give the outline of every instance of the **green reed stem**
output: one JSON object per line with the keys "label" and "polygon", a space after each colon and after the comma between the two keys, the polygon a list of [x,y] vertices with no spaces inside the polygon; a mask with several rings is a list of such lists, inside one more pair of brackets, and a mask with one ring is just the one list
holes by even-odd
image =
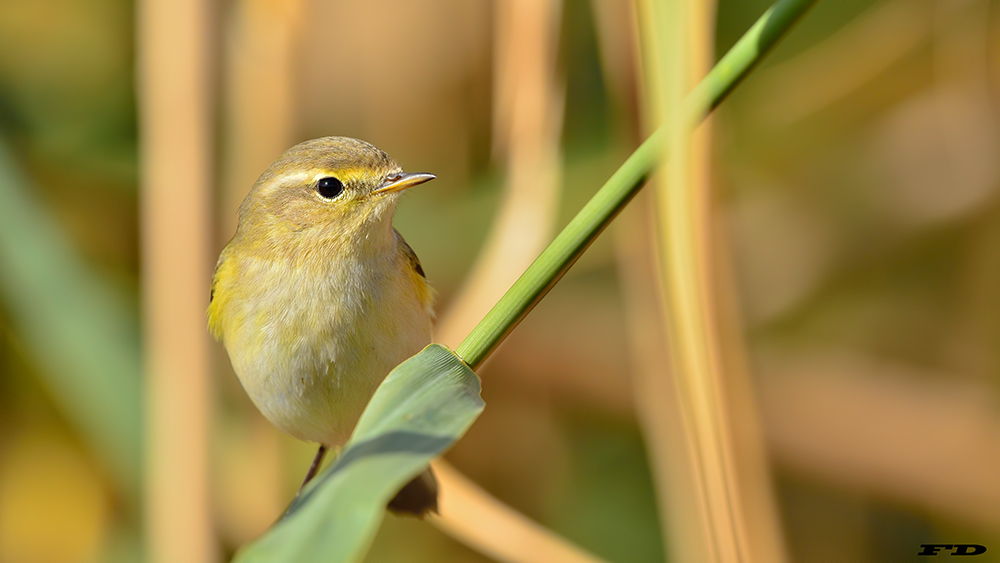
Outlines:
{"label": "green reed stem", "polygon": [[[663,156],[666,124],[646,139],[520,277],[456,349],[456,353],[474,369],[478,368],[517,325],[557,282],[638,191]],[[693,128],[725,99],[816,0],[780,0],[759,18],[685,99],[682,123],[677,126]]]}

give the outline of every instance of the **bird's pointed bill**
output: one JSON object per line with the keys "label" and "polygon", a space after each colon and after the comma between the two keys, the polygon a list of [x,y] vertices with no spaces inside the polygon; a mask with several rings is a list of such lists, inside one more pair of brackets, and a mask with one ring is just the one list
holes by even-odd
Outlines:
{"label": "bird's pointed bill", "polygon": [[435,174],[423,173],[402,173],[397,175],[389,177],[374,193],[378,194],[382,194],[401,191],[420,184],[427,182],[436,178]]}

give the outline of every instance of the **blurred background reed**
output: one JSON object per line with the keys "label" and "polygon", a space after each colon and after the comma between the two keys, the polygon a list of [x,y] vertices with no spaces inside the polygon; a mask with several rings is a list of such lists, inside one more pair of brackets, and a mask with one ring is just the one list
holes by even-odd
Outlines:
{"label": "blurred background reed", "polygon": [[[156,32],[158,0],[3,0],[0,14],[0,563],[164,561],[148,536],[172,537],[198,561],[221,561],[272,523],[297,486],[313,448],[279,434],[251,407],[218,347],[199,353],[212,259],[233,232],[236,207],[257,174],[289,144],[330,134],[360,137],[379,145],[408,169],[433,171],[440,178],[404,198],[395,223],[418,253],[439,295],[439,337],[452,344],[637,144],[648,116],[637,6],[624,2],[241,0],[184,2],[204,26],[199,46],[183,58],[167,36],[165,61],[185,64],[189,85],[161,101],[150,100]],[[691,166],[707,195],[704,232],[712,234],[711,279],[731,439],[751,552],[794,561],[899,561],[912,559],[921,543],[981,543],[991,550],[977,560],[1000,560],[1000,189],[1000,9],[988,0],[828,0],[819,4],[753,76],[719,109]],[[660,471],[680,457],[670,430],[671,395],[642,393],[644,377],[668,377],[652,241],[655,201],[644,195],[590,250],[482,369],[487,410],[447,458],[451,464],[500,500],[609,562],[659,561],[683,551],[671,534],[670,478]],[[389,516],[368,561],[487,561],[428,523]],[[724,52],[769,4],[763,0],[720,0],[698,30],[709,52]],[[190,159],[157,149],[157,123],[178,126],[182,115],[204,139]],[[190,519],[156,521],[156,478],[183,492]],[[178,259],[178,286],[153,273],[156,256]],[[189,367],[172,365],[170,330],[187,339]],[[156,224],[154,201],[181,206]],[[159,325],[157,312],[176,313],[180,326]],[[169,455],[179,471],[163,471],[156,455]],[[170,392],[156,386],[158,368]]]}

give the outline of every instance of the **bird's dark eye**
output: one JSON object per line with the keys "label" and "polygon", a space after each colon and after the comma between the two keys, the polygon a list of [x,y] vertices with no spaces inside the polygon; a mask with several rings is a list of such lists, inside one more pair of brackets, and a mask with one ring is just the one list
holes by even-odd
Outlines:
{"label": "bird's dark eye", "polygon": [[335,198],[343,192],[344,187],[341,181],[334,177],[325,177],[320,179],[317,185],[317,191],[323,198],[331,199]]}

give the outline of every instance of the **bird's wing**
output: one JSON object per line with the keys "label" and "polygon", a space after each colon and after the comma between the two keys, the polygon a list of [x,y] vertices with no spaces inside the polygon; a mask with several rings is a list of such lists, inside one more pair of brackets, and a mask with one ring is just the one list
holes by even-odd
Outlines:
{"label": "bird's wing", "polygon": [[232,275],[231,267],[227,272],[227,268],[230,264],[227,260],[229,253],[228,245],[221,253],[212,278],[210,294],[210,299],[207,313],[209,330],[214,337],[218,339],[222,339],[222,310],[228,301],[227,296],[224,290],[223,295],[220,299],[218,292],[223,277],[227,275]]}
{"label": "bird's wing", "polygon": [[396,229],[394,229],[395,234],[402,250],[404,254],[407,258],[413,270],[426,280],[426,276],[418,257],[415,252]]}
{"label": "bird's wing", "polygon": [[434,316],[433,308],[434,294],[433,290],[427,282],[426,275],[416,254],[412,248],[406,242],[398,231],[394,229],[400,250],[408,261],[413,274],[413,281],[416,286],[418,297],[429,315]]}
{"label": "bird's wing", "polygon": [[227,256],[228,246],[220,254],[212,277],[210,293],[210,305],[214,300],[215,294],[218,282],[219,275],[219,271]]}

